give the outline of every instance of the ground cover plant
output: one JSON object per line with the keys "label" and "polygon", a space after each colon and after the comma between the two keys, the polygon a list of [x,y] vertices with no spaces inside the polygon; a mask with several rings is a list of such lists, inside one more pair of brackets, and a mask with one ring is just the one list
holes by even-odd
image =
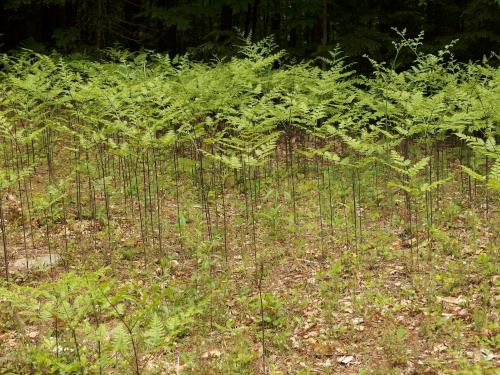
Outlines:
{"label": "ground cover plant", "polygon": [[[423,35],[413,39],[400,32],[393,61],[381,63],[366,57],[373,67],[373,76],[359,76],[336,49],[319,61],[286,63],[270,37],[256,43],[244,38],[238,56],[206,63],[156,53],[108,49],[102,61],[75,60],[29,52],[1,56],[0,97],[0,216],[3,262],[0,290],[0,372],[11,374],[301,374],[498,373],[498,307],[500,151],[497,144],[500,131],[500,74],[497,55],[478,63],[456,63],[450,44],[434,55],[420,52]],[[415,56],[410,70],[396,70],[401,51]]]}

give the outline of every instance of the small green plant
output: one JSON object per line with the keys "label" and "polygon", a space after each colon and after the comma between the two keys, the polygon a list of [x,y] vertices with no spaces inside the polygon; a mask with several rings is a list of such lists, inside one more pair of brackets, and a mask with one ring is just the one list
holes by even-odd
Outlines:
{"label": "small green plant", "polygon": [[450,236],[444,231],[434,226],[432,226],[430,230],[431,239],[437,243],[441,251],[447,254],[454,255],[460,255],[460,244],[457,239]]}
{"label": "small green plant", "polygon": [[409,357],[409,353],[407,343],[407,330],[402,326],[389,325],[382,333],[381,339],[380,343],[383,349],[387,359],[393,364],[403,364],[407,361]]}
{"label": "small green plant", "polygon": [[345,270],[342,260],[332,261],[327,269],[319,273],[320,283],[319,287],[325,312],[330,318],[333,318],[334,313],[338,306],[338,302],[342,295],[343,290],[346,286],[346,282],[344,278],[345,274]]}
{"label": "small green plant", "polygon": [[[101,271],[80,276],[70,272],[57,282],[41,284],[36,288],[22,287],[11,289],[0,288],[0,296],[10,308],[10,314],[14,314],[22,327],[35,323],[46,326],[45,330],[37,333],[35,342],[27,340],[16,349],[26,357],[17,359],[16,367],[20,370],[31,367],[41,372],[62,371],[82,373],[88,371],[103,372],[107,369],[113,368],[126,372],[141,374],[143,356],[166,351],[175,342],[176,338],[185,334],[197,311],[196,307],[190,307],[178,314],[159,302],[170,296],[170,291],[152,288],[147,296],[136,295],[136,287],[130,284],[117,287],[114,281],[106,276],[106,270]],[[22,332],[28,337],[29,332]]]}
{"label": "small green plant", "polygon": [[[280,326],[285,323],[286,319],[286,312],[283,306],[283,302],[277,297],[272,294],[263,293],[262,297],[264,314],[263,323],[266,327],[271,328],[276,328]],[[260,311],[260,301],[256,301],[254,304],[254,311]]]}
{"label": "small green plant", "polygon": [[233,340],[234,341],[230,351],[225,355],[220,364],[220,370],[223,373],[247,374],[249,375],[253,373],[253,368],[252,364],[256,357],[256,353],[252,351],[251,343],[246,336],[237,333]]}

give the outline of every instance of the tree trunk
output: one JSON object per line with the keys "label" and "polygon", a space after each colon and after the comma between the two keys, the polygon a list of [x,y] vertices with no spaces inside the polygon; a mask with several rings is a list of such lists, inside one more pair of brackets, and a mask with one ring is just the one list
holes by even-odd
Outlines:
{"label": "tree trunk", "polygon": [[257,36],[257,24],[259,15],[258,10],[260,1],[258,0],[254,0],[253,6],[252,9],[252,33],[254,38],[258,37]]}
{"label": "tree trunk", "polygon": [[323,0],[323,7],[322,12],[323,10],[322,17],[322,36],[321,43],[324,47],[328,44],[328,5],[327,0]]}

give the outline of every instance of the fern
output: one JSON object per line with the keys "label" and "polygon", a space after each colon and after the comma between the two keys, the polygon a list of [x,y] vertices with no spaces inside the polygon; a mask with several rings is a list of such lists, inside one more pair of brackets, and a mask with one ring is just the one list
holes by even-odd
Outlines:
{"label": "fern", "polygon": [[166,339],[165,330],[162,322],[158,315],[154,314],[151,320],[150,326],[145,333],[145,342],[152,350],[156,350],[167,343],[165,341]]}

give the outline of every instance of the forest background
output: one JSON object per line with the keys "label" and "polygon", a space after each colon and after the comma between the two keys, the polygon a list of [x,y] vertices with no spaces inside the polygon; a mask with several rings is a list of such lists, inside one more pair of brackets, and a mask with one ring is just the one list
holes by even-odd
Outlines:
{"label": "forest background", "polygon": [[[479,60],[493,51],[500,51],[500,0],[494,0],[189,0],[1,0],[0,5],[0,48],[5,51],[22,47],[45,53],[55,50],[65,54],[82,54],[96,57],[104,47],[118,44],[131,50],[150,49],[177,54],[189,52],[192,58],[204,59],[231,55],[235,49],[237,34],[251,35],[257,40],[272,34],[279,47],[286,49],[292,59],[314,58],[339,45],[352,62],[356,62],[358,71],[368,71],[371,65],[362,55],[367,54],[379,61],[387,61],[393,53],[391,42],[396,36],[391,28],[407,29],[410,36],[425,32],[424,52],[435,52],[454,39],[460,39],[453,51],[458,61]],[[401,56],[399,60],[400,67],[404,68],[414,58]]]}

